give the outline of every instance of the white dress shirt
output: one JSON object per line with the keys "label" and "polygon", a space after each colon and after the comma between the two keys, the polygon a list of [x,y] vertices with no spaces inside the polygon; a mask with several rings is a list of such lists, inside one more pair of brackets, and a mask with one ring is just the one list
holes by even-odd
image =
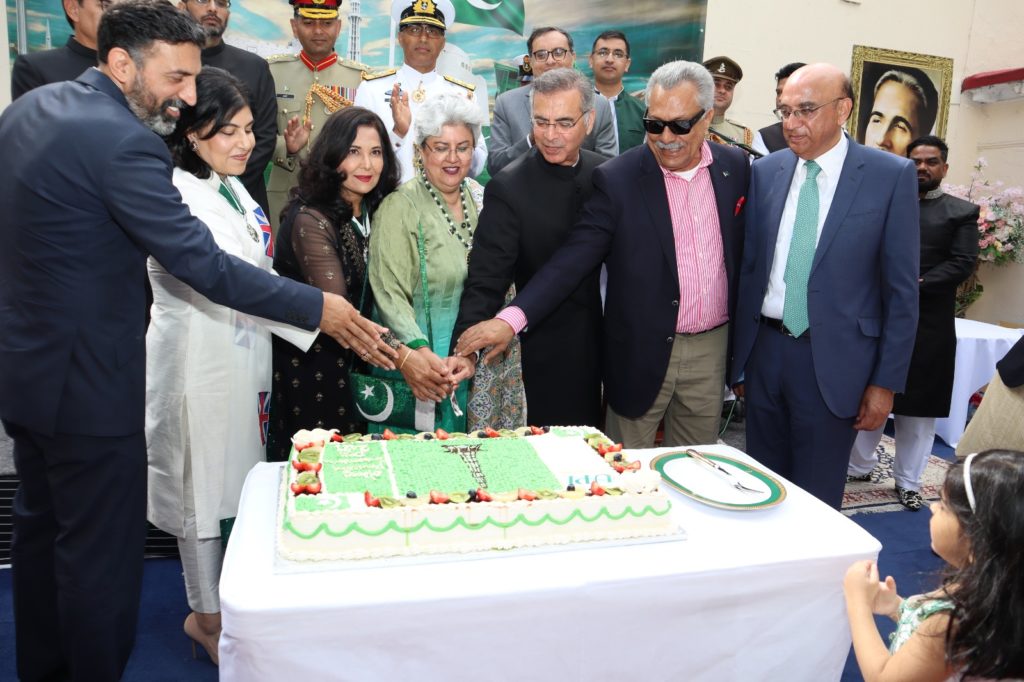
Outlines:
{"label": "white dress shirt", "polygon": [[[788,192],[777,236],[773,261],[770,273],[767,292],[762,305],[761,312],[763,316],[782,320],[786,287],[784,278],[794,226],[800,189],[806,177],[806,161],[801,159],[798,163]],[[842,168],[847,154],[849,142],[844,132],[837,143],[829,150],[814,160],[821,168],[816,180],[819,194],[819,207],[816,240],[820,240],[821,233],[837,188]]]}

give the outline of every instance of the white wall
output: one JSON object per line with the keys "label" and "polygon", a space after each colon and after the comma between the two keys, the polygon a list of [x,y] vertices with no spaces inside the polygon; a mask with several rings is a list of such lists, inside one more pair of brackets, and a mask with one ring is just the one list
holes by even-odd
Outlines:
{"label": "white wall", "polygon": [[[1024,100],[979,105],[959,91],[964,77],[981,72],[1024,66],[1024,41],[1019,40],[1024,21],[1024,2],[1017,0],[773,0],[764,3],[745,0],[708,0],[705,56],[729,55],[745,70],[728,117],[755,129],[774,122],[774,71],[788,62],[828,62],[849,70],[853,44],[953,58],[953,82],[946,137],[951,150],[949,182],[967,184],[976,159],[983,155],[989,163],[985,176],[1013,186],[1024,186]],[[1009,321],[1024,324],[1024,264],[981,269],[979,276],[986,288],[983,298],[969,310],[968,316],[990,322]]]}

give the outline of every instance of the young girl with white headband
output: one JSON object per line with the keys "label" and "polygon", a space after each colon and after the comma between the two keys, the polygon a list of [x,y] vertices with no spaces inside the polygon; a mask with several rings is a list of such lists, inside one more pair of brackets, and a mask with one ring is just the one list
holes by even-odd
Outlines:
{"label": "young girl with white headband", "polygon": [[[949,564],[942,586],[935,591],[902,599],[891,576],[880,582],[877,565],[871,561],[856,562],[848,571],[843,584],[856,659],[866,682],[901,680],[920,682],[952,680],[1012,679],[1024,677],[1024,452],[991,450],[970,455],[949,470],[938,502],[932,504],[930,530],[932,549]],[[898,623],[887,649],[871,615],[887,615]]]}

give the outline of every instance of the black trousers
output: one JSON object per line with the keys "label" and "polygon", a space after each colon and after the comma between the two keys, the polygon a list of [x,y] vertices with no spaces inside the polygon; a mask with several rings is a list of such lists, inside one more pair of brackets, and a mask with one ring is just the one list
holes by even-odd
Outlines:
{"label": "black trousers", "polygon": [[146,522],[146,450],[144,432],[124,437],[97,437],[68,434],[42,435],[4,421],[4,427],[14,442],[14,456],[20,483],[13,502],[12,574],[18,675],[21,680],[120,680],[134,642],[141,588]]}

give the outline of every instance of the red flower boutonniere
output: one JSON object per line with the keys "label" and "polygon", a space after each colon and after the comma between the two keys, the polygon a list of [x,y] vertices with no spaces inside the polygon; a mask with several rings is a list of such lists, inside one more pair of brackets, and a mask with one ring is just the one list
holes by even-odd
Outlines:
{"label": "red flower boutonniere", "polygon": [[745,196],[741,196],[738,200],[735,207],[734,212],[734,217],[739,215],[744,205],[746,200]]}

